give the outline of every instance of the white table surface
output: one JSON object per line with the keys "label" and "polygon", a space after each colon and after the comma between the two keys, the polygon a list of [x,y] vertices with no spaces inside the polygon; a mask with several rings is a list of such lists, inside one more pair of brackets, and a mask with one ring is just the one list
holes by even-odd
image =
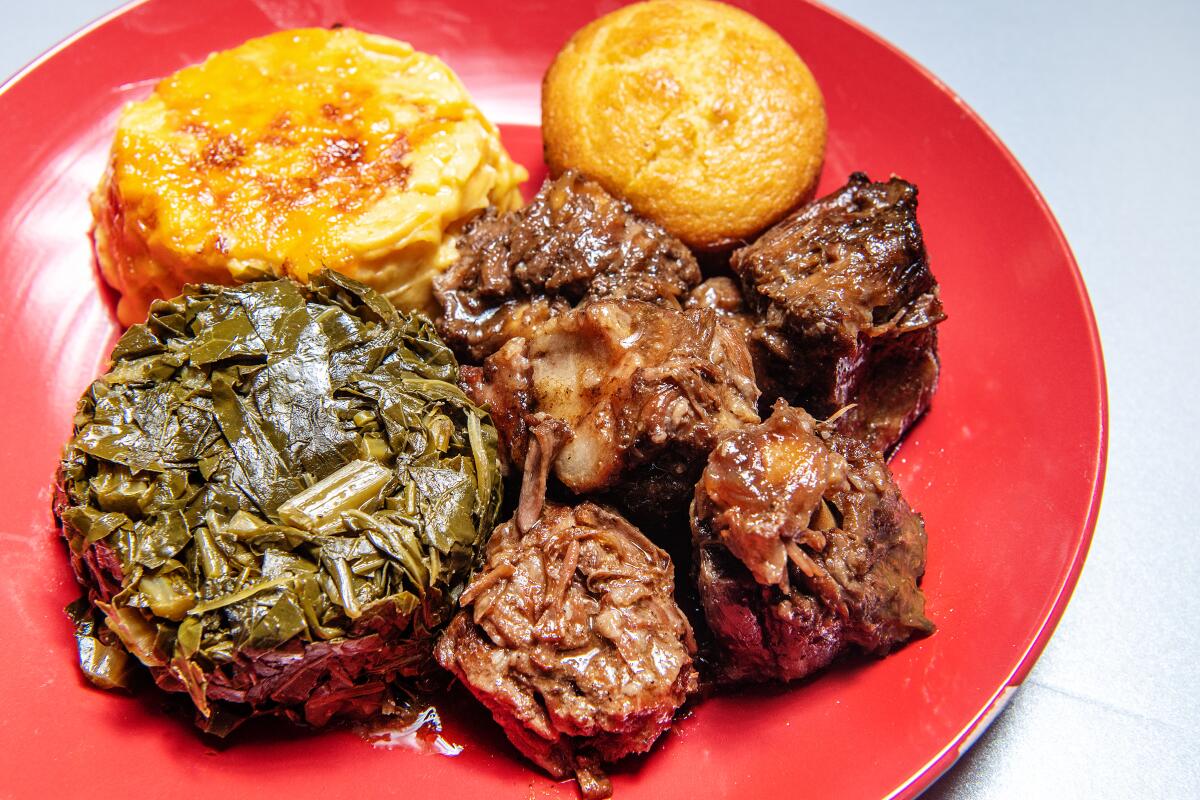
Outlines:
{"label": "white table surface", "polygon": [[[1094,542],[1077,589],[1054,637],[1011,704],[966,756],[924,795],[939,800],[988,800],[998,798],[1200,798],[1200,501],[1193,487],[1200,441],[1195,406],[1200,395],[1197,314],[1200,309],[1200,201],[1193,186],[1200,172],[1200,2],[1193,0],[1031,2],[1027,0],[837,0],[831,5],[882,35],[929,68],[979,112],[1020,160],[1051,205],[1078,258],[1100,324],[1110,392],[1110,442],[1107,484]],[[63,37],[116,6],[115,0],[3,0],[4,25],[0,27],[0,75],[10,74]]]}

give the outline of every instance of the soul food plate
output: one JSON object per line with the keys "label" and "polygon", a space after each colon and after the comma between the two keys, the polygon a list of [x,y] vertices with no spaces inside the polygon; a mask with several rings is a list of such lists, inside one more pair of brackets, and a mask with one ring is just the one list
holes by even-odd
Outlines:
{"label": "soul food plate", "polygon": [[[926,611],[939,630],[882,661],[848,661],[799,686],[722,695],[702,704],[644,759],[621,764],[613,776],[619,798],[726,797],[877,797],[918,794],[970,744],[1028,672],[1063,610],[1086,554],[1102,487],[1106,417],[1102,359],[1086,293],[1065,241],[1036,190],[1003,146],[951,92],[907,58],[852,23],[812,4],[746,3],[746,7],[782,34],[808,63],[825,94],[831,130],[820,193],[838,187],[854,169],[881,180],[894,172],[921,187],[921,225],[951,320],[941,327],[942,380],[932,410],[903,444],[892,465],[908,500],[925,515],[929,538]],[[0,698],[4,708],[0,754],[8,795],[59,797],[106,791],[223,796],[359,796],[572,797],[572,784],[558,786],[526,765],[487,716],[459,691],[440,702],[441,735],[389,736],[385,748],[351,727],[311,733],[272,723],[251,724],[220,745],[196,732],[172,701],[151,690],[124,697],[91,689],[78,672],[70,624],[61,610],[79,594],[50,514],[50,481],[80,393],[101,369],[118,330],[112,298],[92,264],[86,196],[100,176],[120,105],[144,96],[157,79],[210,53],[280,28],[341,24],[402,39],[445,59],[500,128],[510,151],[531,173],[527,196],[540,184],[539,85],[546,66],[570,33],[597,15],[598,9],[537,2],[408,4],[393,8],[365,0],[278,3],[215,0],[202,11],[168,0],[152,0],[129,7],[63,44],[0,92],[1,183],[0,410],[0,472],[8,501],[0,521]]]}

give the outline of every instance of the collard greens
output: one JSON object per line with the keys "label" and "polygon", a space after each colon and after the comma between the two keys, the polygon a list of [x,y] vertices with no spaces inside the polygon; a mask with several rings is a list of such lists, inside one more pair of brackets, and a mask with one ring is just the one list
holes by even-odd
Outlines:
{"label": "collard greens", "polygon": [[360,716],[379,710],[396,678],[417,678],[430,668],[434,634],[450,614],[496,515],[500,492],[495,429],[456,387],[457,363],[424,317],[403,315],[372,290],[327,270],[309,288],[284,279],[234,287],[190,286],[180,298],[155,304],[146,323],[131,327],[113,349],[111,370],[90,387],[80,402],[58,478],[54,508],[88,601],[72,605],[82,668],[98,686],[125,686],[137,658],[164,689],[189,693],[203,728],[222,734],[250,715],[271,712],[319,726],[336,714]]}

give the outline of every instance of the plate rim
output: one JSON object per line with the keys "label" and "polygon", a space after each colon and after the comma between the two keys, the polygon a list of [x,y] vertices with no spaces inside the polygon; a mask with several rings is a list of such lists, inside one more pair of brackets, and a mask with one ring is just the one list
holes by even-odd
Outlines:
{"label": "plate rim", "polygon": [[818,0],[802,0],[835,18],[889,51],[914,69],[955,103],[982,132],[1013,169],[1050,225],[1057,245],[1066,258],[1074,291],[1080,301],[1086,324],[1090,362],[1097,379],[1097,447],[1088,509],[1081,536],[1058,586],[1053,601],[1008,677],[973,718],[935,757],[886,796],[886,800],[898,800],[917,797],[950,769],[975,743],[1000,714],[1027,677],[1052,637],[1072,597],[1088,555],[1098,519],[1106,476],[1109,426],[1109,412],[1107,380],[1102,344],[1093,305],[1073,250],[1053,210],[1022,164],[982,116],[953,89],[924,65],[899,47],[856,20]]}

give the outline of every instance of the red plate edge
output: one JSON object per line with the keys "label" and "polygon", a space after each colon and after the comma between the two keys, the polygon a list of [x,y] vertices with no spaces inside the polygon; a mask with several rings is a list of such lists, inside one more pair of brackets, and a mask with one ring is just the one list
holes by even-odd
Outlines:
{"label": "red plate edge", "polygon": [[1108,404],[1107,381],[1101,342],[1093,307],[1074,253],[1053,211],[1020,162],[992,129],[966,101],[922,64],[884,38],[857,21],[817,0],[806,0],[893,53],[943,90],[988,137],[1009,162],[1052,225],[1055,236],[1070,266],[1076,292],[1082,301],[1098,384],[1098,449],[1095,463],[1091,498],[1083,535],[1058,588],[1054,604],[1003,687],[998,690],[976,716],[943,750],[915,775],[888,795],[888,800],[918,797],[963,756],[1006,707],[1015,689],[1023,683],[1055,631],[1070,600],[1085,562],[1094,534],[1102,498],[1107,464],[1108,436]]}
{"label": "red plate edge", "polygon": [[1070,600],[1087,557],[1094,534],[1102,498],[1107,464],[1109,414],[1106,371],[1097,323],[1088,292],[1073,251],[1053,211],[1020,162],[988,124],[962,97],[922,64],[886,39],[852,18],[818,0],[805,0],[890,51],[944,91],[987,136],[1009,162],[1052,225],[1058,243],[1070,266],[1076,292],[1082,301],[1094,368],[1098,377],[1098,449],[1095,462],[1091,497],[1084,531],[1066,574],[1062,576],[1053,605],[1006,682],[963,730],[917,773],[887,796],[887,800],[918,797],[963,756],[1006,707],[1015,689],[1023,683],[1055,631]]}
{"label": "red plate edge", "polygon": [[[1075,292],[1080,300],[1091,348],[1092,366],[1097,377],[1097,450],[1094,462],[1091,495],[1083,531],[1066,570],[1060,577],[1053,602],[1017,664],[1005,681],[965,727],[929,762],[886,796],[887,800],[916,797],[928,788],[964,754],[1005,708],[1015,689],[1022,684],[1053,634],[1069,602],[1085,562],[1094,534],[1103,493],[1108,451],[1108,404],[1107,381],[1101,342],[1093,308],[1076,258],[1056,217],[1042,194],[1019,161],[978,113],[944,82],[911,56],[857,21],[817,0],[804,0],[887,50],[910,66],[946,94],[987,137],[1008,162],[1050,223],[1057,242],[1069,266]],[[0,97],[31,72],[83,37],[151,0],[132,0],[77,30],[31,61],[0,86]]]}
{"label": "red plate edge", "polygon": [[112,11],[98,18],[78,29],[36,57],[15,73],[0,86],[0,95],[4,94],[30,72],[72,44],[113,19],[121,16],[150,0],[131,0]]}

